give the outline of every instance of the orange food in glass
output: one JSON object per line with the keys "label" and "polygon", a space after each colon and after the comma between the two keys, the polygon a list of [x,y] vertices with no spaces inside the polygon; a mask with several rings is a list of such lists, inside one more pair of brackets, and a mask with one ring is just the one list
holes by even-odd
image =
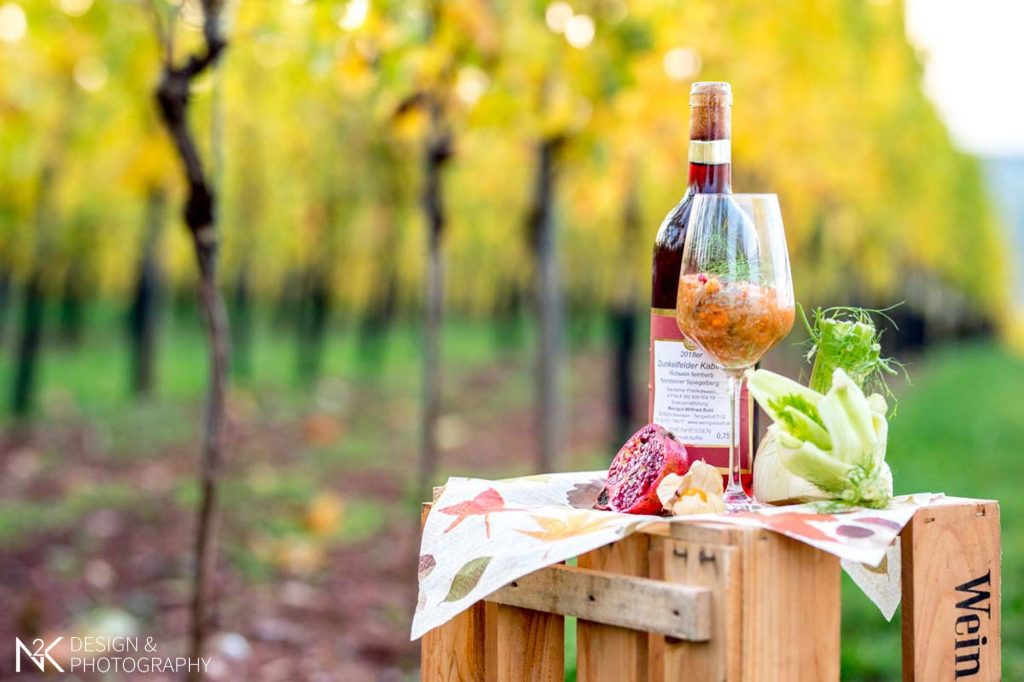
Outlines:
{"label": "orange food in glass", "polygon": [[745,281],[725,281],[714,275],[701,273],[682,275],[678,289],[677,320],[681,332],[704,350],[725,369],[743,369],[754,365],[762,355],[789,332],[793,324],[795,313],[792,301],[779,295],[776,289]]}

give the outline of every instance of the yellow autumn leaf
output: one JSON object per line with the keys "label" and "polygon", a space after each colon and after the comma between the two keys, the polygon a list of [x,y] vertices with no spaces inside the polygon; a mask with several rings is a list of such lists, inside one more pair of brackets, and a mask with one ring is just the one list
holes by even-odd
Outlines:
{"label": "yellow autumn leaf", "polygon": [[305,525],[314,535],[327,536],[335,533],[343,521],[345,508],[343,500],[337,495],[329,492],[319,494],[310,501],[305,518]]}
{"label": "yellow autumn leaf", "polygon": [[615,521],[613,517],[582,511],[562,517],[548,517],[532,515],[530,516],[542,529],[533,531],[517,529],[517,532],[545,542],[554,542],[572,537],[594,533],[614,525]]}
{"label": "yellow autumn leaf", "polygon": [[307,575],[320,568],[323,563],[325,556],[323,547],[311,540],[297,537],[291,537],[282,540],[277,544],[274,554],[275,563],[284,570],[297,575]]}

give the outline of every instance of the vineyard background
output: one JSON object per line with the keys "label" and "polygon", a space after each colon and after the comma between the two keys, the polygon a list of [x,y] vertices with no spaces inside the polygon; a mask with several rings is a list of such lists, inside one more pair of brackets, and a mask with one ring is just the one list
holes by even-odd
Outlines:
{"label": "vineyard background", "polygon": [[[646,317],[651,247],[660,220],[682,195],[686,174],[689,83],[728,79],[734,88],[734,188],[781,195],[798,299],[806,306],[850,304],[894,308],[886,349],[910,363],[916,386],[896,386],[902,401],[891,438],[897,488],[1001,498],[1006,524],[1005,576],[1024,571],[1024,540],[1011,531],[1024,512],[1001,472],[1024,446],[1024,429],[1013,406],[1023,380],[1024,166],[1019,158],[978,159],[958,148],[922,85],[923,57],[907,38],[902,1],[802,0],[798,2],[622,0],[529,1],[224,0],[222,14],[229,45],[220,63],[194,83],[191,118],[219,200],[220,288],[227,302],[232,348],[217,600],[211,644],[221,679],[404,679],[415,676],[416,646],[405,641],[413,602],[414,519],[423,488],[456,474],[502,476],[549,468],[603,468],[626,430],[643,422],[646,402]],[[163,56],[154,26],[170,27],[176,60],[202,48],[202,5],[197,0],[0,0],[0,606],[0,638],[64,631],[145,631],[173,650],[184,647],[197,455],[207,371],[192,243],[180,217],[187,187],[152,98]],[[852,592],[844,633],[844,679],[893,679],[898,673],[898,623],[888,625]],[[1007,678],[1024,675],[1024,588],[1006,581],[1004,649]],[[798,329],[768,363],[798,373],[803,335]]]}

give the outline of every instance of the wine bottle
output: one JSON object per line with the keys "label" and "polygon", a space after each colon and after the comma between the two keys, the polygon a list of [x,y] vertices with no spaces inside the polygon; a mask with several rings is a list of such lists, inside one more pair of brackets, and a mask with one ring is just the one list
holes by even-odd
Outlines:
{"label": "wine bottle", "polygon": [[[693,197],[699,193],[731,193],[731,85],[721,82],[695,82],[690,91],[690,132],[688,184],[682,199],[666,216],[658,231],[653,252],[651,314],[649,401],[648,420],[669,429],[686,446],[691,460],[703,459],[727,476],[729,440],[731,434],[728,377],[710,358],[682,335],[677,326],[675,312],[682,255]],[[753,406],[744,387],[741,403],[740,463],[743,486],[751,488],[751,448],[754,426]]]}

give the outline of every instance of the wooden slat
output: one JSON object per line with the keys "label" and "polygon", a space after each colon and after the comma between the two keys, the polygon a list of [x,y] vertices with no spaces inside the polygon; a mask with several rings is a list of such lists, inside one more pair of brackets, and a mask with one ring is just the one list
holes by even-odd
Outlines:
{"label": "wooden slat", "polygon": [[[484,603],[478,603],[443,625],[427,632],[421,639],[421,682],[483,682],[485,678],[485,634]],[[421,526],[426,520],[431,504],[423,504],[421,510]]]}
{"label": "wooden slat", "polygon": [[426,633],[421,640],[421,678],[423,682],[476,682],[485,680],[485,632],[484,603],[480,602],[448,622]]}
{"label": "wooden slat", "polygon": [[[710,640],[705,642],[687,642],[675,640],[664,640],[661,646],[653,647],[664,651],[663,676],[653,679],[670,681],[687,680],[701,681],[738,680],[740,675],[741,571],[738,547],[728,545],[673,541],[668,543],[664,558],[664,576],[666,581],[711,588],[713,592],[711,621],[712,629]],[[729,539],[731,535],[725,534],[721,539]]]}
{"label": "wooden slat", "polygon": [[[634,680],[643,681],[648,679],[648,633],[607,625],[590,622],[580,619],[577,624],[577,679],[581,682],[624,682]],[[649,536],[645,534],[635,534],[615,543],[580,556],[578,562],[579,567],[607,572],[644,577],[649,575]]]}
{"label": "wooden slat", "polygon": [[749,529],[740,535],[742,583],[742,614],[740,652],[742,671],[740,679],[746,682],[827,682],[839,679],[840,647],[840,567],[838,558],[796,541],[761,529]]}
{"label": "wooden slat", "polygon": [[711,594],[709,589],[669,583],[643,578],[625,576],[567,566],[558,565],[545,568],[518,579],[487,597],[488,601],[550,613],[576,616],[587,621],[647,632],[651,631],[689,640],[700,641],[709,639]]}
{"label": "wooden slat", "polygon": [[[648,670],[649,682],[657,682],[665,679],[664,654],[665,636],[653,632],[648,634]],[[649,565],[648,575],[653,580],[665,581],[665,553],[672,550],[666,548],[671,543],[666,537],[650,537],[648,545]]]}
{"label": "wooden slat", "polygon": [[960,679],[984,681],[1001,679],[1001,589],[999,508],[997,502],[972,500],[958,504],[926,508],[918,512],[901,534],[902,569],[903,680],[917,682]]}
{"label": "wooden slat", "polygon": [[488,682],[559,682],[564,679],[564,620],[562,616],[488,602],[486,608],[487,631],[486,668]]}
{"label": "wooden slat", "polygon": [[723,538],[732,538],[730,532],[737,526],[707,521],[689,521],[685,523],[675,523],[665,520],[646,524],[637,532],[660,537],[671,537],[677,539],[691,541],[717,543],[724,542]]}
{"label": "wooden slat", "polygon": [[705,522],[679,523],[670,525],[670,536],[678,540],[709,544],[736,544],[738,533],[745,532],[745,528],[724,524],[717,524]]}

